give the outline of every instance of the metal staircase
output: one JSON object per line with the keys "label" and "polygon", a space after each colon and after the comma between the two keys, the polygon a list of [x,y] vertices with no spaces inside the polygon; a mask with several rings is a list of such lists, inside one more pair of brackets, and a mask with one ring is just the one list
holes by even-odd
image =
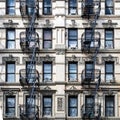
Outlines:
{"label": "metal staircase", "polygon": [[29,66],[25,69],[21,69],[19,73],[20,75],[20,82],[23,87],[28,89],[29,93],[29,101],[25,102],[27,103],[23,105],[20,105],[20,116],[21,120],[38,120],[39,116],[39,110],[37,104],[36,106],[34,102],[35,96],[35,91],[36,89],[39,85],[39,74],[37,70],[35,68],[36,57],[36,53],[39,49],[39,37],[37,33],[36,33],[34,29],[35,27],[35,21],[37,18],[39,14],[38,12],[39,4],[37,0],[20,0],[20,8],[21,14],[24,19],[28,18],[28,27],[26,32],[21,32],[20,35],[20,44],[22,51],[28,54],[30,59],[29,64]]}
{"label": "metal staircase", "polygon": [[[92,70],[88,71],[87,70],[87,75],[86,73],[86,69],[83,70],[81,75],[82,83],[83,87],[86,87],[87,85],[87,89],[93,91],[94,101],[99,87],[101,80],[101,73],[100,69],[95,69],[96,62],[98,51],[99,53],[100,43],[100,33],[95,31],[97,19],[99,18],[101,6],[101,0],[82,0],[82,17],[83,19],[87,19],[90,24],[91,28],[91,32],[90,33],[83,33],[81,39],[81,49],[84,54],[90,55],[92,59],[93,65],[94,66]],[[85,103],[82,107],[81,110],[82,118],[85,120],[100,120],[101,108],[100,104],[95,102],[92,104],[86,105],[89,106],[90,106],[91,109],[87,110],[85,106],[86,106]],[[86,34],[88,34],[89,37],[86,37]]]}

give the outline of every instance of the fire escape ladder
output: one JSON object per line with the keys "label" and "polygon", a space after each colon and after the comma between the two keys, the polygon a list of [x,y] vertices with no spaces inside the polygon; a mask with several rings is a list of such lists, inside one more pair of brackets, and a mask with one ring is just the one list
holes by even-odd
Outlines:
{"label": "fire escape ladder", "polygon": [[[29,47],[32,41],[33,43],[34,42],[34,44],[32,48],[32,51],[30,51],[30,61],[29,66],[26,71],[27,75],[26,77],[28,78],[26,78],[28,81],[28,86],[30,82],[30,84],[31,84],[29,88],[29,100],[26,104],[26,107],[23,106],[23,108],[20,108],[21,113],[19,114],[21,114],[21,118],[24,120],[28,119],[29,120],[29,119],[38,120],[38,109],[35,109],[35,105],[33,105],[33,100],[35,96],[36,82],[36,71],[34,71],[34,66],[36,58],[36,53],[37,41],[35,38],[33,42],[33,39],[32,36],[35,35],[34,27],[35,25],[35,21],[37,17],[36,5],[35,2],[37,1],[33,0],[32,0],[32,4],[33,3],[35,4],[29,5],[27,3],[27,5],[32,7],[32,13],[28,18],[28,31],[26,33],[26,40],[28,44]],[[26,109],[27,109],[28,111],[29,109],[31,113],[28,113],[27,114]],[[33,113],[33,111],[31,111],[34,107],[34,111],[36,113]],[[35,76],[32,75],[34,74]],[[22,1],[23,3],[23,0]]]}

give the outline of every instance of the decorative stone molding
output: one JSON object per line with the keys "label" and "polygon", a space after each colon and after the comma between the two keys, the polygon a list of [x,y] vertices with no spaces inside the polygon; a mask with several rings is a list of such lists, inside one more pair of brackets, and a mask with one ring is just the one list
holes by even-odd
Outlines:
{"label": "decorative stone molding", "polygon": [[55,93],[57,91],[52,89],[48,86],[44,86],[46,87],[40,89],[40,92],[45,95],[49,95]]}
{"label": "decorative stone molding", "polygon": [[[31,61],[31,57],[23,57],[22,59],[22,63],[25,64],[26,64],[26,61]],[[36,57],[35,60],[35,64],[38,64],[38,57]]]}
{"label": "decorative stone molding", "polygon": [[102,63],[103,65],[105,61],[114,61],[116,63],[114,64],[119,64],[119,58],[118,57],[114,57],[111,55],[110,55],[106,57],[102,57]]}
{"label": "decorative stone molding", "polygon": [[65,50],[61,49],[57,49],[56,52],[57,55],[64,55],[65,54]]}
{"label": "decorative stone molding", "polygon": [[64,98],[62,97],[58,97],[57,100],[57,111],[64,111]]}
{"label": "decorative stone molding", "polygon": [[112,20],[108,20],[107,22],[103,23],[102,24],[104,28],[112,28],[116,27],[117,24],[118,26],[118,23],[113,23]]}
{"label": "decorative stone molding", "polygon": [[41,25],[44,27],[48,27],[46,28],[53,27],[53,25],[48,18],[47,20],[46,18],[45,22],[46,23]]}
{"label": "decorative stone molding", "polygon": [[[27,28],[29,27],[29,23],[23,23],[26,29]],[[35,22],[34,27],[37,27],[38,25],[38,23],[36,23]]]}
{"label": "decorative stone molding", "polygon": [[71,56],[73,57],[66,57],[66,64],[68,64],[68,62],[73,61],[81,63],[81,57],[77,57],[74,55]]}
{"label": "decorative stone molding", "polygon": [[51,57],[48,55],[45,56],[47,57],[40,57],[38,60],[38,64],[42,64],[44,61],[48,62],[46,61],[50,62],[54,62],[52,63],[55,64],[55,57]]}
{"label": "decorative stone molding", "polygon": [[4,22],[3,24],[5,28],[16,28],[18,26],[16,25],[20,25],[18,23],[14,23],[13,20],[9,19],[8,22]]}
{"label": "decorative stone molding", "polygon": [[4,64],[9,61],[13,61],[17,63],[15,64],[20,64],[20,58],[18,57],[14,57],[13,55],[9,55],[9,57],[3,57],[2,60],[2,64]]}

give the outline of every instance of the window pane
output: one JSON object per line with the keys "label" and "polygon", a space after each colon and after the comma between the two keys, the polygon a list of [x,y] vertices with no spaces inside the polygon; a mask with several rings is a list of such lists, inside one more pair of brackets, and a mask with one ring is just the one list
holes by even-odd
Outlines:
{"label": "window pane", "polygon": [[7,5],[10,6],[15,6],[15,0],[7,0]]}
{"label": "window pane", "polygon": [[75,98],[70,98],[70,102],[69,100],[70,104],[70,107],[76,107],[77,105],[77,99]]}
{"label": "window pane", "polygon": [[71,108],[69,112],[70,112],[70,116],[74,117],[77,116],[77,109],[75,108]]}
{"label": "window pane", "polygon": [[110,64],[106,64],[106,71],[107,73],[111,73],[112,72],[113,74],[113,64],[112,63]]}
{"label": "window pane", "polygon": [[113,6],[113,0],[106,0],[106,6]]}
{"label": "window pane", "polygon": [[52,104],[51,98],[44,98],[44,107],[51,107],[51,102]]}
{"label": "window pane", "polygon": [[106,82],[111,82],[109,81],[113,80],[113,74],[106,74]]}
{"label": "window pane", "polygon": [[14,73],[15,71],[15,65],[13,64],[7,64],[7,72],[10,73]]}
{"label": "window pane", "polygon": [[44,64],[44,72],[47,73],[51,73],[51,64]]}
{"label": "window pane", "polygon": [[52,40],[51,39],[51,30],[45,30],[44,33],[44,39]]}
{"label": "window pane", "polygon": [[7,82],[15,82],[15,74],[8,74],[7,77]]}
{"label": "window pane", "polygon": [[44,74],[44,81],[51,81],[52,80],[51,75],[52,74]]}
{"label": "window pane", "polygon": [[44,115],[51,115],[52,114],[51,109],[52,108],[44,108]]}
{"label": "window pane", "polygon": [[44,48],[52,48],[52,41],[51,40],[49,41],[44,41]]}

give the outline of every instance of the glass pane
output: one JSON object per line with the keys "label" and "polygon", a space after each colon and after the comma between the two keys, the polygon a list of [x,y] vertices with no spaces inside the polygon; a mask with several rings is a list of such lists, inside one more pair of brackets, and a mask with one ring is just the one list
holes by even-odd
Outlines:
{"label": "glass pane", "polygon": [[94,69],[93,63],[86,63],[86,70],[93,70],[93,67]]}
{"label": "glass pane", "polygon": [[15,108],[8,108],[7,111],[7,115],[10,116],[14,116],[15,114]]}
{"label": "glass pane", "polygon": [[52,102],[51,98],[44,98],[44,107],[52,107],[51,104],[52,106]]}
{"label": "glass pane", "polygon": [[106,6],[113,6],[113,0],[106,0]]}
{"label": "glass pane", "polygon": [[110,64],[106,64],[106,71],[107,73],[111,73],[112,72],[113,74],[113,64],[112,63]]}
{"label": "glass pane", "polygon": [[77,1],[75,0],[70,0],[70,4],[71,8],[72,6],[76,7],[77,5]]}
{"label": "glass pane", "polygon": [[5,0],[7,1],[7,5],[10,6],[15,6],[15,0]]}
{"label": "glass pane", "polygon": [[51,79],[51,74],[44,74],[44,81],[51,81],[52,77]]}
{"label": "glass pane", "polygon": [[52,41],[51,40],[49,41],[44,41],[44,48],[48,49],[46,48],[52,48]]}
{"label": "glass pane", "polygon": [[77,98],[70,98],[70,102],[69,100],[70,104],[70,107],[77,107]]}
{"label": "glass pane", "polygon": [[70,38],[74,36],[75,38],[77,35],[77,30],[69,30],[69,36]]}
{"label": "glass pane", "polygon": [[105,47],[108,48],[113,48],[113,41],[106,41],[105,43]]}
{"label": "glass pane", "polygon": [[51,64],[44,64],[44,73],[51,73],[51,66],[52,68]]}
{"label": "glass pane", "polygon": [[52,113],[52,112],[51,108],[44,108],[44,115],[51,115]]}
{"label": "glass pane", "polygon": [[75,117],[73,116],[77,116],[77,108],[70,108],[70,112],[69,110],[70,114],[70,116]]}
{"label": "glass pane", "polygon": [[106,8],[106,9],[105,13],[108,14],[113,14],[113,8]]}
{"label": "glass pane", "polygon": [[7,77],[7,82],[15,82],[15,74],[8,74]]}
{"label": "glass pane", "polygon": [[69,77],[70,81],[74,80],[72,81],[77,80],[77,74],[69,74]]}
{"label": "glass pane", "polygon": [[113,74],[106,74],[106,82],[111,82],[109,81],[113,80]]}
{"label": "glass pane", "polygon": [[106,108],[106,116],[114,116],[114,109],[112,108]]}
{"label": "glass pane", "polygon": [[15,98],[7,98],[7,107],[15,107]]}
{"label": "glass pane", "polygon": [[69,64],[69,72],[74,73],[78,72],[77,71],[77,64]]}
{"label": "glass pane", "polygon": [[8,39],[13,40],[15,39],[15,31],[13,30],[9,30],[7,33],[7,35]]}
{"label": "glass pane", "polygon": [[75,39],[74,41],[70,40],[69,41],[68,46],[73,47],[77,47],[77,40]]}
{"label": "glass pane", "polygon": [[15,8],[13,7],[9,7],[11,8],[7,8],[7,14],[12,15],[16,14],[15,13]]}
{"label": "glass pane", "polygon": [[111,39],[109,40],[113,39],[113,31],[106,31],[106,39],[108,40]]}
{"label": "glass pane", "polygon": [[15,47],[15,41],[8,41],[7,44],[7,48],[12,49],[16,48]]}
{"label": "glass pane", "polygon": [[48,5],[50,6],[51,4],[51,0],[44,0],[44,4],[45,6]]}
{"label": "glass pane", "polygon": [[7,64],[7,73],[14,73],[15,71],[15,65],[13,64]]}
{"label": "glass pane", "polygon": [[47,40],[51,40],[51,30],[45,30],[44,33],[44,39]]}

